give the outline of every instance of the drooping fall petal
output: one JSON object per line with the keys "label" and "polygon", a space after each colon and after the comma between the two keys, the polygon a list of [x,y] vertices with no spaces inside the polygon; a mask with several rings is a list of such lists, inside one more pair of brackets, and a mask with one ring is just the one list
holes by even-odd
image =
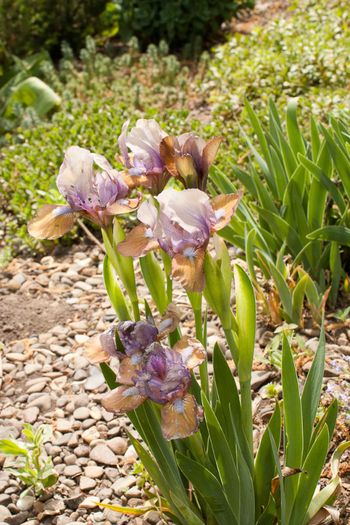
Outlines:
{"label": "drooping fall petal", "polygon": [[198,429],[199,424],[202,420],[203,416],[202,409],[198,405],[193,395],[188,393],[181,397],[176,399],[164,405],[161,410],[161,425],[163,436],[168,440],[185,438],[195,433]]}
{"label": "drooping fall petal", "polygon": [[126,256],[139,257],[143,256],[149,252],[159,247],[158,242],[154,237],[152,232],[147,226],[143,224],[139,224],[128,233],[126,237],[122,242],[118,244],[118,250],[122,255]]}
{"label": "drooping fall petal", "polygon": [[107,394],[103,397],[102,402],[103,407],[108,411],[110,411],[118,413],[122,413],[134,410],[139,406],[146,400],[145,396],[140,395],[139,390],[134,386],[130,386],[124,385],[118,387]]}
{"label": "drooping fall petal", "polygon": [[63,206],[46,204],[38,210],[37,215],[28,223],[28,231],[31,236],[38,239],[47,239],[51,240],[59,238],[72,229],[74,222],[74,213],[69,206]]}
{"label": "drooping fall petal", "polygon": [[138,371],[140,371],[142,367],[142,353],[136,353],[130,357],[126,357],[121,360],[118,372],[118,382],[124,385],[133,385],[137,376]]}
{"label": "drooping fall petal", "polygon": [[172,260],[172,277],[181,283],[187,291],[195,292],[199,292],[203,291],[205,282],[204,271],[204,260],[205,250],[201,248],[196,250],[189,248],[187,252],[186,249],[183,254],[176,254]]}
{"label": "drooping fall petal", "polygon": [[188,336],[184,336],[173,346],[173,350],[177,351],[181,356],[185,366],[190,369],[192,369],[198,366],[205,361],[206,357],[206,353],[204,347],[198,339]]}
{"label": "drooping fall petal", "polygon": [[217,231],[225,227],[230,221],[237,208],[242,195],[241,196],[241,192],[236,194],[231,194],[219,195],[215,197],[211,200],[211,205],[215,213],[217,221],[213,229]]}

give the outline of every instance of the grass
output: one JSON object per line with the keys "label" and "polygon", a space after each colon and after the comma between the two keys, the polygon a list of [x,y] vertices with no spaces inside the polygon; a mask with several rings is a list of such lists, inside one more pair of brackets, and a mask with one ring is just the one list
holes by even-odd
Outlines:
{"label": "grass", "polygon": [[350,30],[346,22],[350,15],[350,7],[347,0],[300,0],[293,4],[283,16],[255,29],[250,35],[236,34],[230,36],[227,42],[215,48],[210,56],[206,52],[192,71],[168,53],[166,44],[151,46],[146,54],[139,54],[135,40],[131,42],[127,53],[113,60],[97,52],[91,38],[81,53],[80,62],[75,61],[69,48],[64,45],[64,56],[57,71],[48,63],[44,72],[46,81],[62,96],[62,106],[52,117],[50,121],[38,122],[25,115],[22,127],[5,137],[5,144],[0,151],[0,234],[13,253],[28,249],[35,250],[44,248],[26,235],[26,223],[38,206],[45,202],[56,202],[59,198],[55,183],[55,178],[65,150],[71,143],[97,150],[112,161],[117,151],[117,139],[123,122],[128,118],[155,118],[161,122],[169,133],[195,129],[204,136],[224,135],[225,139],[218,161],[228,174],[231,160],[246,156],[246,146],[240,135],[240,124],[249,132],[242,110],[244,97],[248,97],[262,117],[267,114],[267,99],[272,96],[279,108],[284,107],[288,96],[299,96],[305,121],[311,111],[318,116],[348,110],[350,99],[348,88],[350,81],[350,65],[347,51],[350,47]]}

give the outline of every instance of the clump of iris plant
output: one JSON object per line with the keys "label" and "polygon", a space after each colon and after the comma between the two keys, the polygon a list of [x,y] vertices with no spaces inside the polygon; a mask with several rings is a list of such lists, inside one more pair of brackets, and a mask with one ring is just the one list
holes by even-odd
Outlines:
{"label": "clump of iris plant", "polygon": [[101,227],[107,227],[113,221],[113,216],[131,212],[137,208],[140,198],[130,199],[130,188],[124,180],[122,175],[116,171],[102,155],[92,153],[88,150],[77,146],[71,146],[66,152],[56,180],[57,186],[68,205],[58,205],[46,204],[40,209],[35,217],[28,225],[28,231],[33,237],[41,239],[55,239],[65,234],[73,227],[75,216],[80,214]]}

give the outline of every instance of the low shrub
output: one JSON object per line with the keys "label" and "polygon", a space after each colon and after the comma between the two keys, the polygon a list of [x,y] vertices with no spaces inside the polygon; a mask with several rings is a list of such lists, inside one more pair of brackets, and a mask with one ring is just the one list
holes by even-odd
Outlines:
{"label": "low shrub", "polygon": [[78,50],[84,46],[86,35],[95,35],[98,31],[104,29],[99,20],[100,15],[105,11],[107,0],[87,0],[83,2],[76,0],[71,0],[67,2],[53,2],[49,0],[35,0],[31,1],[21,0],[2,0],[0,7],[0,55],[2,47],[2,53],[9,58],[12,54],[23,57],[43,49],[50,51],[54,56],[59,54],[61,42],[65,39],[74,49]]}
{"label": "low shrub", "polygon": [[163,39],[173,48],[187,47],[187,52],[194,52],[200,50],[204,41],[208,42],[218,31],[222,22],[229,19],[241,9],[254,6],[254,0],[222,0],[218,2],[214,0],[168,0],[164,2],[160,0],[149,0],[145,2],[141,0],[119,0],[120,8],[120,36],[127,41],[133,36],[139,38],[143,48],[151,43],[157,44]]}

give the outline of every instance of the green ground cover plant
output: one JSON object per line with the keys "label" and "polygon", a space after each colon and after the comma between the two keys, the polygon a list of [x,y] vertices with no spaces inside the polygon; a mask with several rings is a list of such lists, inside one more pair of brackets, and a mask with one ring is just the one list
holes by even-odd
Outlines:
{"label": "green ground cover plant", "polygon": [[[345,21],[349,13],[349,5],[341,0],[314,3],[310,0],[301,0],[292,5],[286,14],[253,31],[251,35],[232,35],[226,44],[216,47],[212,56],[205,52],[195,70],[181,63],[176,57],[170,54],[166,43],[150,47],[147,53],[140,53],[137,40],[132,39],[125,55],[112,59],[97,51],[95,42],[89,38],[79,57],[75,57],[69,45],[62,44],[62,57],[58,70],[48,60],[39,75],[62,99],[61,107],[50,120],[42,120],[32,112],[25,112],[26,117],[16,132],[1,137],[0,197],[1,236],[9,254],[29,248],[36,250],[50,247],[30,240],[26,232],[25,224],[30,215],[29,198],[40,204],[47,194],[53,199],[57,195],[54,182],[55,170],[63,149],[75,142],[95,148],[101,136],[100,149],[112,160],[115,154],[115,141],[123,120],[132,114],[136,117],[146,116],[166,120],[171,133],[187,126],[206,136],[215,133],[223,135],[226,140],[220,151],[230,151],[235,163],[242,167],[249,151],[248,143],[241,139],[240,125],[254,142],[254,131],[244,113],[244,96],[248,96],[259,118],[266,121],[268,98],[272,97],[279,111],[285,110],[287,96],[299,94],[299,126],[309,141],[310,107],[315,118],[320,122],[330,110],[335,115],[348,110],[349,95],[346,86],[350,77],[346,50],[349,46],[349,29]],[[233,182],[232,161],[219,152],[218,166]]]}

